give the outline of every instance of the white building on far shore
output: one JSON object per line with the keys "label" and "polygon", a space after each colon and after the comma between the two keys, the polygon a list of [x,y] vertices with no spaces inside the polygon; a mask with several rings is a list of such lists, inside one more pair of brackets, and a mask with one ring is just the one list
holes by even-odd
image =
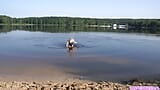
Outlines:
{"label": "white building on far shore", "polygon": [[117,24],[113,24],[113,28],[114,30],[117,29]]}
{"label": "white building on far shore", "polygon": [[119,29],[128,29],[128,25],[124,24],[118,24],[120,25],[116,24],[113,24],[113,27],[112,27],[114,30]]}

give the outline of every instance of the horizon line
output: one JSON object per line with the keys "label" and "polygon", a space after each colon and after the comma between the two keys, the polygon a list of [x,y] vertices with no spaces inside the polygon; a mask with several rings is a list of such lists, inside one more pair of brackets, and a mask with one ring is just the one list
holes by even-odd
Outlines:
{"label": "horizon line", "polygon": [[1,16],[8,16],[12,18],[25,18],[36,17],[40,17],[38,18],[43,17],[65,17],[78,18],[84,18],[97,19],[160,19],[160,18],[150,17],[101,17],[87,16],[76,16],[62,15],[49,15],[35,16],[24,16],[18,17],[20,16],[15,16],[3,14],[0,15]]}

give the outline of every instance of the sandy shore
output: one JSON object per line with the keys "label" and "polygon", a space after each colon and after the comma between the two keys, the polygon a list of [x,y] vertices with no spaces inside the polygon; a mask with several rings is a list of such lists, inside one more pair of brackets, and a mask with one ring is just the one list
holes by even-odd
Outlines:
{"label": "sandy shore", "polygon": [[127,90],[129,89],[127,85],[119,84],[120,83],[104,82],[95,82],[91,81],[79,80],[73,79],[75,80],[66,80],[63,82],[46,81],[44,82],[38,82],[32,81],[34,82],[18,81],[0,81],[0,90]]}
{"label": "sandy shore", "polygon": [[110,82],[106,81],[96,82],[87,80],[73,79],[65,79],[67,80],[59,81],[15,81],[9,80],[11,81],[6,81],[0,80],[0,90],[129,90],[129,87],[132,86],[156,86],[154,87],[160,86],[160,81],[148,82],[141,81],[137,80],[131,80],[124,83],[123,84]]}

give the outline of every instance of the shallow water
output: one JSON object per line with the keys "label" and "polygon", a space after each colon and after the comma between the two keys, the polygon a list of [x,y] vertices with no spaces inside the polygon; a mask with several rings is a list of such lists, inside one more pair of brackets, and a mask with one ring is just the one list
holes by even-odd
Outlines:
{"label": "shallow water", "polygon": [[[160,69],[160,37],[155,36],[147,34],[125,33],[98,32],[81,32],[59,33],[35,32],[24,31],[18,30],[14,30],[6,33],[0,33],[0,75],[25,75],[34,76],[40,75],[48,77],[48,76],[52,77],[56,76],[58,72],[68,75],[73,75],[82,78],[92,80],[109,80],[114,81],[125,80],[141,76],[149,76],[156,75],[160,74],[159,67]],[[74,48],[73,50],[68,50],[65,46],[66,40],[70,37],[74,37],[78,43],[78,48]]]}

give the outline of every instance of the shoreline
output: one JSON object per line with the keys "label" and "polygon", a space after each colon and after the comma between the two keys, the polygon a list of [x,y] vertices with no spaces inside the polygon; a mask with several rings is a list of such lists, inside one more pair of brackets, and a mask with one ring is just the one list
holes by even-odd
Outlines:
{"label": "shoreline", "polygon": [[129,86],[128,85],[118,84],[120,83],[106,82],[97,82],[85,80],[71,79],[67,79],[69,80],[66,80],[62,82],[47,81],[41,82],[34,81],[30,82],[22,81],[1,81],[0,79],[0,89],[5,90],[109,90],[107,89],[112,90],[114,89],[119,90],[129,90]]}
{"label": "shoreline", "polygon": [[0,78],[0,90],[129,90],[129,87],[132,86],[149,86],[160,87],[160,81],[157,80],[153,81],[144,81],[136,79],[135,79],[121,83],[106,81],[91,81],[87,80],[73,79],[67,79],[60,81],[56,81],[52,80],[48,81],[33,81],[35,80],[30,81],[26,81],[8,80],[10,81],[2,80]]}

